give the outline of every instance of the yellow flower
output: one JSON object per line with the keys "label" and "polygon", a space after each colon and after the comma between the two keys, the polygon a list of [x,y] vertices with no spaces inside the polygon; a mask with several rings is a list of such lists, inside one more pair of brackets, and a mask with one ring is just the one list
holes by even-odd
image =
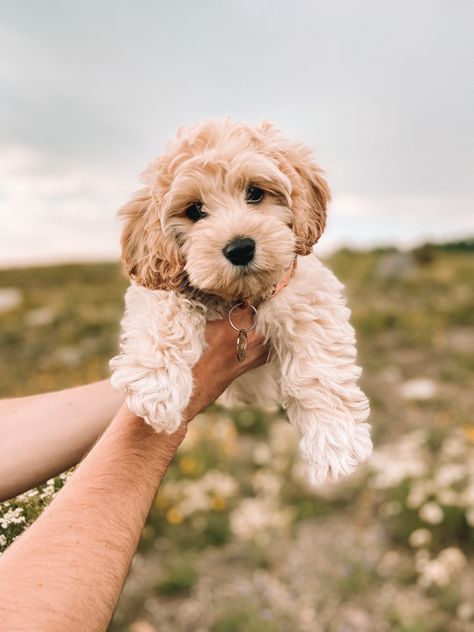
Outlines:
{"label": "yellow flower", "polygon": [[211,502],[211,508],[216,511],[223,511],[226,507],[226,502],[225,500],[222,496],[216,495],[212,497]]}
{"label": "yellow flower", "polygon": [[154,529],[152,526],[148,525],[146,525],[143,530],[142,535],[142,537],[146,540],[150,540],[154,535]]}
{"label": "yellow flower", "polygon": [[167,496],[164,494],[160,494],[156,497],[155,502],[155,506],[160,509],[165,507],[169,504],[169,500]]}
{"label": "yellow flower", "polygon": [[185,474],[191,474],[197,471],[198,465],[197,461],[193,458],[189,456],[183,456],[179,462],[179,467],[181,471]]}
{"label": "yellow flower", "polygon": [[464,429],[464,433],[469,442],[474,443],[474,426],[470,425],[472,426],[465,426]]}
{"label": "yellow flower", "polygon": [[171,524],[179,524],[183,521],[183,517],[181,513],[177,508],[172,507],[167,511],[166,516],[167,521]]}

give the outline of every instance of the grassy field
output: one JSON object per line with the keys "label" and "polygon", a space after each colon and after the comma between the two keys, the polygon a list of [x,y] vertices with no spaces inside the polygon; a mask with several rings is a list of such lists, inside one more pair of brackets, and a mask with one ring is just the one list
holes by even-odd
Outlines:
{"label": "grassy field", "polygon": [[[345,284],[358,338],[359,360],[364,369],[362,384],[370,399],[376,449],[372,460],[354,476],[316,490],[308,488],[297,450],[297,438],[282,414],[249,409],[231,412],[215,407],[195,420],[153,507],[111,630],[137,632],[353,632],[465,632],[474,629],[474,571],[472,564],[474,553],[474,358],[473,301],[474,256],[471,252],[428,247],[404,254],[390,249],[361,253],[341,251],[326,262]],[[107,361],[116,351],[125,282],[117,265],[96,264],[9,270],[0,270],[0,396],[25,395],[92,381],[108,375]],[[31,521],[65,481],[63,477],[0,507],[0,551]]]}

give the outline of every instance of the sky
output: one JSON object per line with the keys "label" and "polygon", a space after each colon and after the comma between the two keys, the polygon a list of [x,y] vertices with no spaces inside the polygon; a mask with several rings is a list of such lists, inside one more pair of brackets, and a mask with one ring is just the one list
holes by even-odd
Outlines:
{"label": "sky", "polygon": [[312,148],[330,183],[334,197],[325,234],[317,246],[323,254],[343,245],[358,247],[391,244],[408,247],[426,240],[442,241],[474,235],[473,37],[474,7],[472,0],[203,0],[41,0],[0,0],[0,265],[118,258],[120,227],[115,213],[139,186],[139,174],[182,124],[227,116],[252,123],[268,120]]}

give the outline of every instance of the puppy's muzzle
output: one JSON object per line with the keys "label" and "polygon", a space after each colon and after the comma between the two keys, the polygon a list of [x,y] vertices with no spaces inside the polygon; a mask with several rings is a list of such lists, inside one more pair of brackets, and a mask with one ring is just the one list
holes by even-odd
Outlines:
{"label": "puppy's muzzle", "polygon": [[252,238],[246,237],[240,237],[233,240],[226,245],[223,249],[223,253],[228,260],[234,265],[241,266],[248,264],[253,259],[255,252],[255,242]]}

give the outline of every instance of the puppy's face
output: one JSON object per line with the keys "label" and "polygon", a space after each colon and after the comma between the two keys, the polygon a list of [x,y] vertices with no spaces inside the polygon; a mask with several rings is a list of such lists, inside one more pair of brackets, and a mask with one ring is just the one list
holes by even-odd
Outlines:
{"label": "puppy's face", "polygon": [[295,254],[308,254],[324,228],[329,191],[307,148],[284,139],[278,131],[267,123],[255,128],[226,120],[222,122],[207,122],[181,132],[165,154],[150,165],[143,175],[146,186],[120,213],[126,222],[122,240],[123,257],[130,275],[139,283],[152,288],[179,287],[186,279],[193,288],[229,299],[257,299],[267,295],[290,266]]}

